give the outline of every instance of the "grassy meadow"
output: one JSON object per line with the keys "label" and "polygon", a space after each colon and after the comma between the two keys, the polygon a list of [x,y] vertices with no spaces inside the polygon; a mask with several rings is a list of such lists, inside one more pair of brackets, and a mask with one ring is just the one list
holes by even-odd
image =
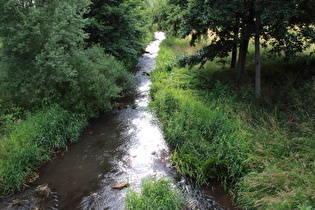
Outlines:
{"label": "grassy meadow", "polygon": [[252,46],[249,51],[244,78],[244,85],[240,88],[235,88],[234,79],[235,72],[229,68],[230,58],[216,60],[206,63],[203,69],[176,66],[176,61],[183,55],[191,54],[199,47],[189,48],[189,39],[183,40],[169,38],[162,43],[155,71],[151,74],[153,82],[151,89],[152,100],[151,106],[158,116],[160,120],[166,140],[173,150],[172,160],[180,172],[194,180],[199,184],[205,184],[212,179],[219,179],[233,197],[235,205],[243,209],[315,209],[315,177],[314,173],[315,157],[315,58],[304,55],[300,55],[290,61],[285,61],[281,58],[271,59],[265,51],[262,56],[262,98],[259,104],[254,103],[254,54]]}

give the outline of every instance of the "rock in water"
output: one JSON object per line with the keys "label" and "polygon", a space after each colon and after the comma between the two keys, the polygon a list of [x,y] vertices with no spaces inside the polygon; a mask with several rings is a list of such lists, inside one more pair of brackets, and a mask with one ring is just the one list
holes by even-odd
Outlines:
{"label": "rock in water", "polygon": [[45,199],[49,197],[49,196],[53,194],[52,190],[50,188],[47,184],[43,184],[45,185],[41,185],[37,187],[36,192],[40,198],[41,197],[43,199]]}
{"label": "rock in water", "polygon": [[128,182],[122,182],[114,186],[111,187],[114,189],[121,189],[130,185],[129,184]]}

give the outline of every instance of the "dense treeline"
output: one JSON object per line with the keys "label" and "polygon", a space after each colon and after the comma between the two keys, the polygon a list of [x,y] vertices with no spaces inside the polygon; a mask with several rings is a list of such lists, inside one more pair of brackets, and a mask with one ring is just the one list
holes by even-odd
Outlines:
{"label": "dense treeline", "polygon": [[[228,188],[236,203],[241,209],[313,209],[315,205],[314,161],[315,147],[314,84],[315,66],[314,48],[315,38],[314,18],[315,4],[310,0],[284,1],[280,0],[274,1],[261,0],[249,1],[201,0],[195,1],[159,0],[155,9],[155,20],[159,28],[168,31],[169,38],[163,42],[155,71],[151,74],[154,81],[151,90],[153,100],[152,104],[160,119],[166,139],[174,149],[173,160],[180,172],[202,184],[214,178],[219,180]],[[172,38],[171,35],[185,39]]]}
{"label": "dense treeline", "polygon": [[52,0],[48,1],[40,0],[0,0],[0,14],[0,126],[0,195],[5,196],[23,188],[24,184],[36,177],[34,171],[38,165],[47,159],[51,153],[66,145],[66,141],[75,141],[86,124],[87,119],[98,116],[99,112],[109,110],[113,105],[112,101],[121,95],[122,91],[133,86],[133,77],[129,71],[144,47],[144,43],[150,39],[148,19],[144,17],[148,2],[139,0],[122,0],[118,1],[108,0]]}

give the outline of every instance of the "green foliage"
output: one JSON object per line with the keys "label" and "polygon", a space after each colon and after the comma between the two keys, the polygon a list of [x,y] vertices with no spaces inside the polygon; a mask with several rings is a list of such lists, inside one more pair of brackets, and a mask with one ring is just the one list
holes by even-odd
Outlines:
{"label": "green foliage", "polygon": [[[208,95],[210,102],[203,101],[198,97],[198,93],[194,89],[196,81],[191,72],[185,68],[171,67],[163,60],[170,56],[170,50],[165,43],[166,47],[161,49],[158,61],[157,68],[152,75],[154,83],[152,87],[151,93],[154,100],[151,104],[158,115],[163,125],[163,130],[168,142],[175,150],[173,158],[181,172],[197,180],[199,184],[206,183],[209,178],[217,178],[226,183],[231,182],[235,183],[246,171],[246,167],[243,163],[247,157],[245,153],[249,148],[246,138],[246,133],[239,132],[242,124],[238,118],[231,115],[232,107],[228,106],[222,108],[220,101],[216,101],[220,94],[225,94],[220,91],[228,89],[224,84],[217,83],[212,93]],[[223,101],[223,97],[228,97],[228,95],[223,95],[220,100]],[[163,52],[168,49],[168,53]],[[161,61],[166,64],[162,65]]]}
{"label": "green foliage", "polygon": [[[314,209],[315,180],[314,173],[315,148],[314,97],[315,90],[314,73],[314,58],[302,56],[289,62],[285,62],[281,59],[272,60],[266,55],[262,56],[266,61],[262,68],[270,70],[263,75],[262,81],[266,84],[262,91],[268,97],[260,102],[260,107],[252,103],[254,95],[248,77],[245,81],[248,87],[235,90],[232,84],[233,72],[224,68],[215,61],[206,64],[203,69],[191,68],[181,68],[175,65],[175,57],[178,53],[180,42],[172,38],[165,41],[162,45],[156,69],[152,72],[153,84],[151,90],[153,100],[151,106],[160,119],[167,142],[174,148],[172,159],[180,172],[194,179],[199,183],[206,183],[208,179],[215,178],[221,180],[225,186],[229,186],[230,190],[237,204],[243,209]],[[254,65],[248,61],[247,66]],[[287,71],[285,78],[282,73]]]}
{"label": "green foliage", "polygon": [[314,166],[315,155],[314,112],[313,107],[308,104],[314,102],[314,87],[315,83],[312,79],[311,81],[300,83],[299,87],[294,88],[287,84],[286,88],[290,88],[290,93],[288,97],[281,96],[273,90],[271,94],[278,98],[277,103],[280,109],[284,108],[281,102],[287,104],[285,110],[270,111],[266,110],[261,114],[256,113],[254,120],[254,125],[251,126],[254,140],[252,143],[256,149],[256,153],[250,154],[250,158],[252,166],[252,172],[245,176],[238,184],[239,192],[239,196],[238,200],[241,205],[252,207],[265,208],[265,206],[271,206],[275,209],[294,209],[315,206],[314,199],[315,188],[314,187]]}
{"label": "green foliage", "polygon": [[208,61],[212,61],[216,58],[226,58],[232,53],[232,57],[230,65],[232,69],[237,69],[236,81],[236,85],[241,86],[245,66],[248,44],[251,38],[256,37],[257,61],[256,98],[259,98],[261,85],[260,80],[260,56],[258,52],[260,45],[264,47],[270,47],[269,56],[280,56],[285,55],[285,59],[292,59],[298,53],[303,52],[315,43],[315,30],[314,25],[315,15],[315,8],[311,1],[305,1],[295,0],[291,1],[279,0],[274,1],[260,0],[250,1],[204,0],[187,0],[183,1],[171,0],[168,1],[160,0],[155,13],[155,20],[160,22],[159,26],[172,34],[183,38],[190,37],[192,47],[201,40],[206,40],[210,42],[192,55],[187,55],[180,60],[181,65],[186,65],[193,66],[201,64],[201,68]]}
{"label": "green foliage", "polygon": [[1,3],[3,14],[1,17],[1,35],[3,38],[3,59],[5,76],[4,81],[9,94],[20,106],[25,107],[37,106],[42,103],[50,103],[53,101],[60,101],[60,96],[59,87],[66,83],[70,83],[76,74],[76,70],[70,65],[68,61],[71,57],[72,51],[78,51],[86,35],[81,28],[84,26],[85,22],[81,17],[85,7],[81,8],[82,4],[75,6],[65,1],[52,1],[40,7],[33,6],[32,3],[23,5],[18,1],[11,0]]}
{"label": "green foliage", "polygon": [[152,19],[152,21],[155,26],[157,30],[165,31],[167,33],[176,35],[178,31],[179,31],[181,19],[183,14],[181,9],[182,8],[180,7],[185,5],[187,1],[185,0],[178,1],[168,0],[155,0],[154,2],[154,6],[152,9],[150,16]]}
{"label": "green foliage", "polygon": [[145,46],[149,31],[149,25],[148,20],[150,19],[146,17],[146,6],[143,1],[139,0],[92,0],[91,9],[87,16],[89,19],[89,23],[86,28],[86,31],[91,34],[87,41],[90,45],[99,44],[105,49],[105,52],[113,55],[121,61],[129,68],[133,67],[138,57]]}
{"label": "green foliage", "polygon": [[74,53],[70,61],[77,70],[77,74],[74,81],[67,83],[62,86],[62,100],[58,103],[67,109],[75,112],[84,114],[88,117],[93,117],[97,116],[99,111],[108,110],[112,108],[112,99],[120,97],[120,93],[124,90],[132,87],[133,83],[133,77],[126,69],[122,63],[118,61],[112,56],[104,54],[103,49],[97,46],[94,46],[82,52]]}
{"label": "green foliage", "polygon": [[68,141],[73,142],[77,140],[83,128],[86,124],[86,119],[77,114],[73,114],[57,106],[54,106],[35,113],[29,113],[24,121],[21,121],[17,127],[8,135],[0,139],[0,171],[1,175],[0,182],[0,193],[1,197],[12,194],[18,190],[22,190],[26,186],[25,184],[31,180],[37,167],[49,158],[54,151],[66,146]]}
{"label": "green foliage", "polygon": [[12,108],[6,107],[1,103],[2,101],[0,100],[0,136],[4,135],[10,132],[14,127],[23,117],[23,112],[21,108]]}
{"label": "green foliage", "polygon": [[1,24],[0,35],[3,39],[3,43],[1,67],[1,90],[5,91],[6,100],[12,100],[17,106],[32,110],[41,108],[43,106],[57,103],[68,109],[84,114],[88,117],[96,116],[99,110],[105,110],[111,108],[111,99],[116,98],[123,89],[131,86],[131,76],[124,67],[111,56],[104,55],[103,49],[96,46],[84,50],[84,39],[88,37],[83,28],[87,22],[83,17],[87,10],[90,1],[84,0],[62,1],[51,1],[40,6],[33,6],[42,3],[42,1],[35,1],[27,5],[15,0],[1,1],[2,14],[0,20]]}
{"label": "green foliage", "polygon": [[167,210],[175,210],[184,209],[185,202],[183,198],[178,189],[177,189],[171,184],[170,180],[162,179],[157,179],[155,178],[153,179],[145,178],[141,186],[141,192],[139,195],[137,192],[130,190],[127,195],[126,200],[126,208],[128,209],[143,210],[141,209],[152,210],[156,209]]}

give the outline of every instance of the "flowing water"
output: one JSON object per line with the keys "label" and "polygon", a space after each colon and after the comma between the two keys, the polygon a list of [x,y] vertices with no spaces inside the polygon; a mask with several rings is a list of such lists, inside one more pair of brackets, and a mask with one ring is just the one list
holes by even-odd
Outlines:
{"label": "flowing water", "polygon": [[169,150],[164,139],[157,120],[152,113],[148,110],[150,81],[149,73],[154,68],[160,42],[165,38],[163,33],[159,32],[155,34],[155,40],[147,47],[146,52],[139,59],[137,66],[138,70],[135,76],[136,82],[136,88],[119,101],[120,107],[90,122],[90,125],[81,137],[80,141],[70,146],[64,154],[43,166],[40,170],[40,177],[36,184],[49,183],[55,193],[53,200],[44,204],[43,209],[110,209],[117,210],[124,209],[124,201],[127,189],[118,190],[112,189],[113,185],[126,181],[130,183],[130,188],[139,191],[142,179],[148,177],[166,177],[174,181],[175,185],[182,189],[189,203],[189,209],[233,209],[228,196],[222,189],[221,185],[215,184],[203,189],[195,186],[177,173],[168,160],[169,156]]}

